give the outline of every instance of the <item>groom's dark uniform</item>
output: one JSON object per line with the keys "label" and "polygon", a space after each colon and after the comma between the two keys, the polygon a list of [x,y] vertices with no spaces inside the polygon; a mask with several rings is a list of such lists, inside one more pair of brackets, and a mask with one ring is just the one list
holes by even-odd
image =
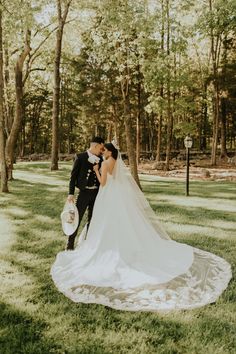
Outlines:
{"label": "groom's dark uniform", "polygon": [[[69,186],[69,194],[74,195],[75,187],[79,188],[79,193],[76,201],[76,205],[78,209],[79,215],[79,226],[86,210],[88,207],[88,222],[87,227],[88,227],[92,216],[93,208],[98,191],[99,187],[99,182],[97,178],[96,174],[93,170],[93,165],[89,160],[90,155],[87,151],[76,155],[73,167],[71,172],[71,176]],[[78,231],[78,227],[77,230],[68,238],[67,249],[74,249],[74,241]],[[102,157],[99,157],[99,164],[100,168],[103,160]]]}

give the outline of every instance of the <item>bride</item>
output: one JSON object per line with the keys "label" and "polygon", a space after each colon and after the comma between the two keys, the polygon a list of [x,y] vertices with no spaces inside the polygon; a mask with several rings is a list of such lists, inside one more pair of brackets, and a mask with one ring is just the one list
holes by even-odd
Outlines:
{"label": "bride", "polygon": [[231,276],[231,267],[225,260],[211,253],[171,240],[161,227],[154,212],[133,179],[122,160],[115,142],[105,144],[104,160],[100,173],[96,165],[94,169],[100,182],[100,187],[94,207],[92,219],[85,240],[86,227],[82,230],[77,247],[74,251],[65,251],[58,254],[51,270],[52,277],[58,289],[75,302],[102,304],[116,309],[134,311],[154,311],[178,309],[189,309],[199,307],[215,301],[227,286]]}

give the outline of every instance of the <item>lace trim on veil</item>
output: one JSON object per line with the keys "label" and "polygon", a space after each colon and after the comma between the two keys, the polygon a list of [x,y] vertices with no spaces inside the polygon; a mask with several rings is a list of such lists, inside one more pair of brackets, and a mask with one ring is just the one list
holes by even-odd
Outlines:
{"label": "lace trim on veil", "polygon": [[100,287],[89,285],[80,285],[69,288],[62,282],[58,278],[55,273],[51,274],[58,289],[74,302],[91,303],[101,304],[118,310],[133,311],[164,311],[197,308],[215,302],[217,299],[226,288],[232,276],[230,265],[223,259],[211,253],[194,248],[194,261],[188,272],[172,280],[165,284],[155,285],[151,285],[147,284],[141,287],[126,289],[115,289],[111,287]]}

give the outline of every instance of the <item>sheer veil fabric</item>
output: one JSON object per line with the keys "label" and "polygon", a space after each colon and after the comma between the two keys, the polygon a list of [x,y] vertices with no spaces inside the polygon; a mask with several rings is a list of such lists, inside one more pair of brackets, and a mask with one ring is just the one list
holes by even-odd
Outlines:
{"label": "sheer veil fabric", "polygon": [[189,309],[199,307],[215,301],[227,286],[231,278],[231,267],[225,260],[211,253],[171,240],[158,221],[157,217],[145,197],[136,184],[122,160],[120,155],[116,162],[112,175],[108,175],[106,185],[100,188],[94,207],[93,215],[87,235],[85,240],[86,227],[82,230],[77,247],[74,251],[59,252],[51,269],[51,275],[58,289],[68,297],[75,302],[102,304],[116,309],[134,311],[157,311],[179,309]]}

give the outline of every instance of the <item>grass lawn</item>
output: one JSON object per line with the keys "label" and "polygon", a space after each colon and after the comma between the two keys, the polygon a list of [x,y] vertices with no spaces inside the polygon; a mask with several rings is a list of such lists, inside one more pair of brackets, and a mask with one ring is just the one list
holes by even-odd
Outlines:
{"label": "grass lawn", "polygon": [[189,198],[184,196],[184,181],[162,179],[142,176],[142,185],[145,193],[160,220],[173,239],[204,249],[223,257],[231,263],[234,277],[226,290],[216,303],[194,310],[173,311],[168,313],[138,313],[117,311],[101,305],[89,304],[76,304],[57,291],[49,273],[56,254],[64,248],[66,240],[61,231],[60,216],[67,194],[71,163],[61,163],[59,171],[49,172],[49,163],[20,163],[16,165],[15,179],[10,185],[11,194],[0,194],[0,352],[4,354],[28,353],[32,354],[65,353],[71,354],[114,353],[157,354],[188,353],[204,354],[212,353],[216,354],[236,353],[236,290],[235,275],[236,253],[236,186],[234,182],[191,181]]}

